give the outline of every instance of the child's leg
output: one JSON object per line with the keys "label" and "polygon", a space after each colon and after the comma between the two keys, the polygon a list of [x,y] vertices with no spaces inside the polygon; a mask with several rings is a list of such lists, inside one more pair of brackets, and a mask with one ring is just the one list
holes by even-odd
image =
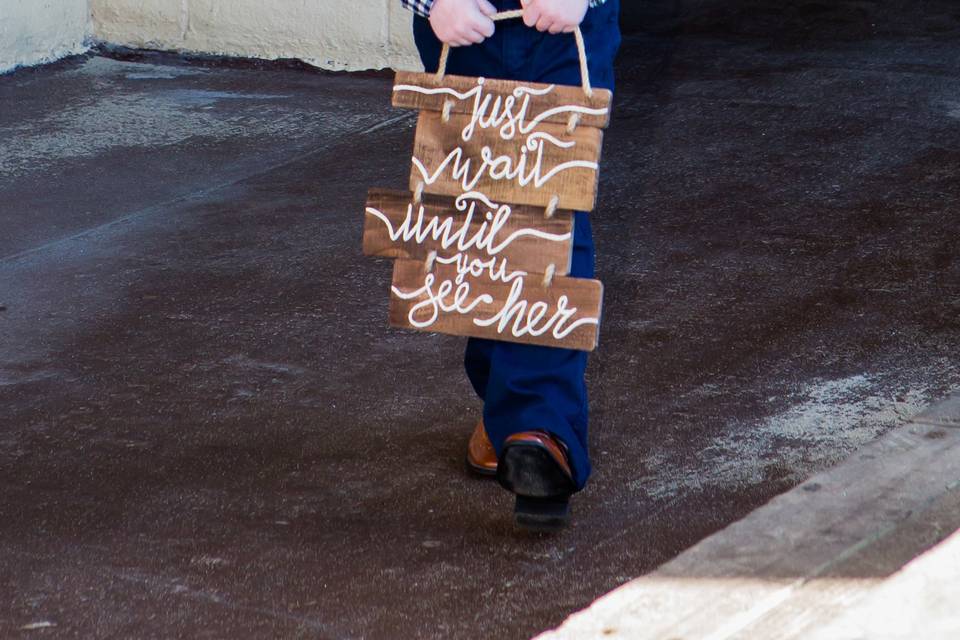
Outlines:
{"label": "child's leg", "polygon": [[[582,489],[590,473],[587,440],[588,406],[584,376],[588,356],[584,352],[503,342],[470,339],[465,360],[470,379],[484,403],[484,420],[488,435],[499,453],[505,439],[514,433],[538,429],[550,431],[568,446],[575,483]],[[579,59],[572,34],[542,34],[515,20],[497,23],[497,34],[481,44],[452,50],[448,66],[448,73],[574,85],[581,84]],[[593,86],[613,89],[613,60],[619,45],[618,0],[609,0],[603,6],[590,10],[582,26]],[[588,214],[577,212],[575,223],[573,262],[571,276],[593,278],[593,245]],[[415,37],[427,71],[435,71],[441,47],[426,20],[416,18]],[[520,4],[515,0],[493,2],[501,10],[517,8]]]}
{"label": "child's leg", "polygon": [[[591,470],[587,447],[588,401],[584,376],[587,364],[587,353],[583,351],[504,342],[493,342],[484,407],[484,423],[489,437],[499,453],[506,438],[515,433],[532,430],[545,430],[560,439],[567,447],[575,484],[580,488],[584,487]],[[577,277],[593,278],[594,253],[588,214],[578,213],[575,223],[573,256],[571,274]]]}
{"label": "child's leg", "polygon": [[472,386],[480,399],[485,400],[490,377],[491,357],[497,341],[477,338],[468,338],[464,359],[464,367]]}
{"label": "child's leg", "polygon": [[[484,420],[488,435],[499,453],[505,439],[516,432],[537,429],[550,431],[567,445],[575,483],[579,489],[585,485],[591,470],[587,447],[588,401],[584,378],[587,362],[586,352],[501,342],[495,342],[492,350],[485,397]],[[498,34],[503,40],[508,77],[520,80],[571,85],[581,84],[579,59],[572,35],[544,35],[517,21],[498,23]],[[613,90],[613,64],[620,38],[618,23],[619,8],[617,0],[610,0],[602,7],[591,9],[581,27],[585,41],[592,85]],[[594,275],[594,251],[589,214],[578,212],[575,218],[574,248],[571,276],[591,279]]]}

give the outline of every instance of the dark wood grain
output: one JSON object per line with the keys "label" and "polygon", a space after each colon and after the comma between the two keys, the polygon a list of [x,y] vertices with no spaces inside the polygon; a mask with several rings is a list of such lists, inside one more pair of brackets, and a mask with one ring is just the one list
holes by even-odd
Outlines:
{"label": "dark wood grain", "polygon": [[[428,174],[435,173],[450,153],[457,149],[462,149],[462,162],[469,159],[471,174],[476,173],[483,163],[481,155],[484,148],[490,148],[494,157],[507,156],[516,167],[523,153],[525,138],[503,140],[495,130],[477,130],[469,141],[462,140],[461,131],[469,121],[469,116],[460,114],[451,116],[448,122],[443,121],[441,114],[424,110],[419,116],[413,154],[425,167]],[[559,206],[565,209],[589,211],[595,207],[599,171],[593,168],[573,167],[556,174],[538,188],[532,183],[522,186],[516,180],[491,178],[487,171],[474,187],[495,201],[546,207],[555,196],[559,196]],[[601,152],[603,132],[598,128],[580,127],[568,135],[565,126],[543,122],[536,130],[566,141],[574,140],[575,146],[564,149],[551,144],[544,145],[543,175],[564,162],[579,161],[599,163]],[[433,184],[424,184],[428,193],[456,196],[464,191],[462,182],[453,178],[453,163],[449,163]],[[424,177],[415,164],[411,169],[410,190],[415,190]],[[535,153],[527,151],[528,167],[533,161]]]}
{"label": "dark wood grain", "polygon": [[[420,205],[413,205],[413,193],[401,191],[380,189],[370,189],[367,200],[363,236],[363,250],[365,255],[382,257],[412,259],[425,261],[430,252],[436,250],[439,256],[449,257],[459,252],[456,242],[445,249],[439,240],[432,240],[433,234],[427,235],[422,243],[413,237],[405,241],[404,237],[392,238],[388,227],[380,217],[371,212],[371,208],[388,218],[393,229],[402,228],[409,214],[414,222],[419,218],[419,208],[423,208],[423,229],[436,217],[442,222],[449,219],[454,230],[462,227],[468,212],[458,210],[453,197],[424,195]],[[495,255],[507,259],[511,268],[543,275],[552,263],[558,276],[569,273],[572,248],[573,218],[571,211],[560,210],[548,219],[543,208],[515,205],[510,208],[509,218],[494,237],[494,244],[498,244],[519,230],[531,228],[557,236],[567,236],[566,240],[558,241],[531,236],[520,236]],[[465,235],[469,238],[475,237],[485,225],[489,230],[491,223],[485,215],[488,209],[478,202]],[[483,250],[471,247],[466,249],[469,255],[479,257],[488,256]]]}
{"label": "dark wood grain", "polygon": [[[563,277],[554,277],[550,286],[544,286],[542,276],[530,276],[523,278],[522,293],[519,300],[527,301],[521,305],[509,304],[508,308],[518,308],[520,313],[513,315],[511,319],[521,318],[519,334],[536,303],[545,303],[544,320],[533,328],[541,329],[547,320],[554,316],[559,305],[566,304],[567,309],[577,309],[564,326],[569,327],[573,321],[585,318],[597,318],[597,324],[582,324],[563,338],[554,337],[553,330],[558,324],[553,324],[548,331],[539,335],[514,335],[515,322],[510,322],[501,332],[496,324],[484,327],[476,324],[473,319],[491,319],[510,302],[513,284],[492,280],[488,276],[468,277],[463,281],[470,287],[463,306],[468,305],[481,295],[489,295],[493,302],[483,302],[467,314],[440,311],[434,320],[432,306],[413,310],[418,303],[429,300],[431,296],[425,291],[414,299],[404,300],[396,292],[414,292],[423,288],[428,277],[432,277],[431,291],[436,296],[445,282],[455,283],[458,271],[451,265],[436,264],[428,274],[424,262],[399,259],[394,264],[389,320],[392,326],[431,332],[590,351],[596,347],[602,303],[603,285],[597,280]],[[454,288],[443,300],[451,304],[456,294]],[[414,321],[421,323],[433,320],[430,326],[416,327]]]}
{"label": "dark wood grain", "polygon": [[[574,105],[606,111],[601,115],[584,114],[580,119],[580,126],[604,128],[609,124],[612,93],[605,89],[593,89],[592,95],[588,97],[580,86],[553,85],[486,78],[483,83],[484,93],[504,101],[520,86],[541,90],[553,87],[550,93],[540,96],[531,96],[527,113],[532,117],[559,106]],[[401,86],[415,86],[429,89],[448,88],[462,94],[476,87],[478,77],[447,75],[438,83],[434,74],[401,71],[396,74],[392,102],[395,107],[420,110],[442,111],[445,100],[452,100],[451,113],[470,114],[474,107],[472,99],[460,100],[445,94],[424,94],[412,91],[396,90]],[[546,121],[565,125],[569,119],[568,114],[556,114],[547,118]]]}

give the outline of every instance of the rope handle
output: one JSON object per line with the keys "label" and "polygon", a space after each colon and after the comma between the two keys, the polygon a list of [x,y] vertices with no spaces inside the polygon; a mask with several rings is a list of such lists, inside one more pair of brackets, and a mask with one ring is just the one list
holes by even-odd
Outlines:
{"label": "rope handle", "polygon": [[[592,97],[593,92],[590,80],[584,40],[580,27],[578,25],[573,32],[576,42],[578,50],[582,80],[582,85],[584,92],[587,97]],[[438,84],[442,81],[446,73],[447,63],[450,51],[450,45],[444,42],[438,65],[438,70],[435,77]],[[519,18],[523,15],[523,10],[512,10],[498,13],[491,17],[493,21],[498,21]]]}

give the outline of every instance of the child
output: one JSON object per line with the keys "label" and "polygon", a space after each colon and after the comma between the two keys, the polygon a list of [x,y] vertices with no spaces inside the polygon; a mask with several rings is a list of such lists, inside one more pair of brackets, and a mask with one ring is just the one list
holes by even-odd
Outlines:
{"label": "child", "polygon": [[[500,484],[517,495],[515,516],[519,525],[536,529],[556,529],[567,522],[569,496],[583,488],[591,471],[587,445],[588,403],[584,377],[588,355],[581,351],[470,338],[465,355],[466,374],[484,404],[483,415],[470,440],[467,458],[471,469],[497,477]],[[572,32],[579,24],[585,41],[591,82],[595,87],[613,89],[613,62],[619,43],[619,0],[522,0],[475,0],[400,0],[417,14],[413,24],[415,40],[426,71],[436,72],[443,41],[452,46],[446,73],[575,86],[581,83],[579,56]],[[592,278],[594,274],[594,251],[588,214],[578,211],[575,216],[571,277]],[[492,21],[495,12],[523,9],[523,20]]]}

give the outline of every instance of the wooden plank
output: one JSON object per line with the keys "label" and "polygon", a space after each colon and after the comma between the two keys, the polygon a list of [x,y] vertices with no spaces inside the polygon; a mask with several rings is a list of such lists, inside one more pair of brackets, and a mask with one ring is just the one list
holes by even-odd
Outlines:
{"label": "wooden plank", "polygon": [[[569,135],[564,125],[542,123],[531,136],[548,135],[570,147],[564,148],[546,139],[518,135],[506,140],[498,131],[478,129],[466,140],[462,132],[469,122],[469,116],[454,113],[446,123],[439,112],[422,111],[418,119],[410,181],[410,191],[415,191],[421,180],[427,193],[455,196],[470,190],[480,191],[493,201],[546,207],[558,195],[560,209],[591,211],[595,205],[603,131],[597,128],[578,127]],[[528,139],[535,144],[534,150],[528,150]],[[517,178],[504,174],[519,170]],[[520,178],[525,178],[526,184],[521,184]]]}
{"label": "wooden plank", "polygon": [[597,280],[563,277],[554,277],[550,286],[544,286],[542,276],[517,277],[505,282],[486,273],[479,275],[465,275],[459,283],[457,265],[436,263],[428,273],[425,264],[419,261],[399,259],[394,264],[389,316],[391,326],[424,331],[590,351],[596,347],[602,303],[603,285]]}
{"label": "wooden plank", "polygon": [[573,216],[571,212],[560,210],[548,219],[543,208],[492,204],[470,196],[456,198],[424,194],[420,205],[413,204],[413,193],[384,189],[371,189],[368,194],[364,223],[363,250],[365,255],[425,261],[434,249],[442,257],[449,257],[461,252],[482,258],[501,257],[507,260],[509,268],[543,274],[552,263],[558,275],[569,274],[573,242]]}
{"label": "wooden plank", "polygon": [[581,87],[446,75],[438,84],[434,74],[401,71],[396,74],[392,101],[395,107],[422,110],[442,111],[445,101],[452,101],[451,113],[470,114],[476,113],[485,117],[507,113],[524,114],[524,120],[528,123],[538,118],[558,124],[567,124],[571,113],[579,113],[581,126],[605,128],[609,123],[612,94],[608,89],[593,89],[592,96],[586,96]]}

